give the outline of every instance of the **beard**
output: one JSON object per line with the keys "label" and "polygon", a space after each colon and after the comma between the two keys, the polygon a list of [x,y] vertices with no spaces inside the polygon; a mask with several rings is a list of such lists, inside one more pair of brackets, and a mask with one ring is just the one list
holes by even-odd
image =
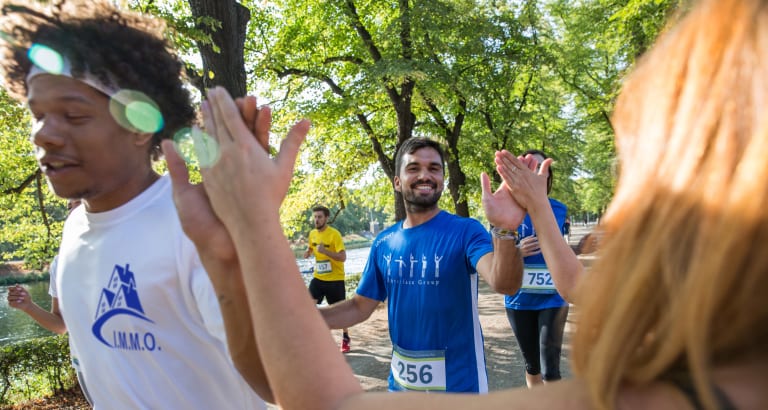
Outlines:
{"label": "beard", "polygon": [[[413,187],[407,190],[403,190],[402,194],[404,199],[406,210],[410,213],[419,213],[429,211],[437,207],[437,204],[442,194],[442,190],[438,190],[436,185],[433,184],[434,192],[432,195],[426,196],[419,195]],[[412,185],[420,184],[423,182],[418,182]]]}
{"label": "beard", "polygon": [[326,223],[324,222],[321,224],[315,223],[315,228],[318,230],[320,230],[326,226]]}

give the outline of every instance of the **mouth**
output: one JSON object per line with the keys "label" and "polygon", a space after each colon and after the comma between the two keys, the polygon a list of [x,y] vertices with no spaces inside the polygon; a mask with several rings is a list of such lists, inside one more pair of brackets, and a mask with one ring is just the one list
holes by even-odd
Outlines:
{"label": "mouth", "polygon": [[436,189],[436,184],[426,183],[416,183],[411,186],[412,189],[417,192],[428,193],[434,192]]}
{"label": "mouth", "polygon": [[74,161],[56,158],[44,158],[39,159],[39,166],[41,170],[46,176],[50,176],[59,174],[66,171],[74,168],[79,165]]}

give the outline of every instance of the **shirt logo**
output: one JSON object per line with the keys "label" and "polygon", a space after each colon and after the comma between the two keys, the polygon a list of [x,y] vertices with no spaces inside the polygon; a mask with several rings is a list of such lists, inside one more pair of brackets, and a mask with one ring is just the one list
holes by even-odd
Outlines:
{"label": "shirt logo", "polygon": [[155,323],[145,315],[136,287],[134,274],[127,263],[125,266],[115,265],[108,283],[106,287],[102,289],[94,323],[92,327],[92,332],[99,341],[110,348],[126,350],[154,350],[158,348],[153,334],[149,333],[128,332],[115,329],[106,338],[103,332],[103,328],[109,321],[117,316],[131,316],[151,323]]}

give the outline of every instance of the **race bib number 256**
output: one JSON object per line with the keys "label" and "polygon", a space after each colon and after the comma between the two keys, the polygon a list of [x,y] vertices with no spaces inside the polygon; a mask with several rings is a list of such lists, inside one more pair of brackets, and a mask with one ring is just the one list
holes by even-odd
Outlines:
{"label": "race bib number 256", "polygon": [[391,371],[395,381],[404,389],[408,390],[427,391],[446,391],[445,351],[410,351],[395,346],[393,353],[391,365]]}

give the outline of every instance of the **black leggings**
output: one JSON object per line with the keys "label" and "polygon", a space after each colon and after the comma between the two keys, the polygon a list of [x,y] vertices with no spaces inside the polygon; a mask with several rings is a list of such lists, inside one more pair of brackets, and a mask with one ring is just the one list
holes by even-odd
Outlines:
{"label": "black leggings", "polygon": [[543,380],[550,381],[560,380],[560,357],[565,325],[569,309],[567,305],[561,308],[554,308],[539,310],[524,310],[506,309],[507,317],[517,339],[526,364],[526,372],[531,375],[537,375],[541,373],[543,367],[544,371],[542,376]]}

